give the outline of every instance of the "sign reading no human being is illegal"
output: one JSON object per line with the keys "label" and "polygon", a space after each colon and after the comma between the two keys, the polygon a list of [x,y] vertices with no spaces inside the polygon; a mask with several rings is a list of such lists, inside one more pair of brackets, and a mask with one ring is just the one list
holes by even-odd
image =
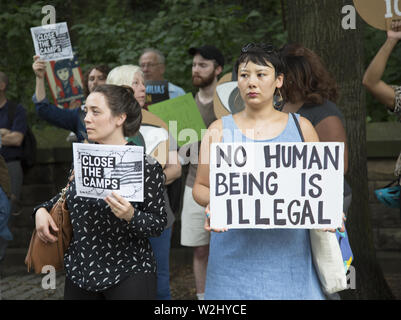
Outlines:
{"label": "sign reading no human being is illegal", "polygon": [[45,25],[37,27],[32,27],[31,32],[35,50],[36,55],[40,56],[40,59],[46,61],[53,61],[67,59],[73,59],[73,50],[71,44],[68,28],[66,22],[61,23]]}
{"label": "sign reading no human being is illegal", "polygon": [[226,228],[230,229],[247,228],[294,228],[303,229],[336,228],[342,225],[344,166],[344,144],[335,142],[322,142],[318,143],[215,143],[211,144],[210,169],[210,205],[211,219],[210,224],[212,228]]}
{"label": "sign reading no human being is illegal", "polygon": [[74,171],[77,195],[82,197],[97,198],[103,199],[114,191],[131,202],[143,202],[144,183],[143,162],[143,147],[139,146],[123,145],[108,145],[77,143],[73,143],[74,167]]}

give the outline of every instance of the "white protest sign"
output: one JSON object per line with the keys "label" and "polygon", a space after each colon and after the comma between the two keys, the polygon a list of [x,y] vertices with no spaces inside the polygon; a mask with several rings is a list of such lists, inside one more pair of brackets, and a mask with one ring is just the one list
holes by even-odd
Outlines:
{"label": "white protest sign", "polygon": [[136,202],[143,202],[143,186],[144,180],[143,165],[143,147],[139,146],[113,145],[87,144],[83,143],[73,143],[73,150],[76,188],[78,196],[93,198],[104,198],[114,191],[129,201]]}
{"label": "white protest sign", "polygon": [[53,61],[65,59],[73,59],[73,52],[67,25],[65,21],[61,23],[45,25],[37,27],[32,27],[31,32],[34,44],[35,50],[36,55],[40,56],[40,59],[46,61]]}
{"label": "white protest sign", "polygon": [[210,169],[210,199],[211,227],[232,229],[239,228],[294,228],[303,229],[336,228],[341,226],[342,222],[343,201],[344,143],[320,143],[215,143],[211,144]]}

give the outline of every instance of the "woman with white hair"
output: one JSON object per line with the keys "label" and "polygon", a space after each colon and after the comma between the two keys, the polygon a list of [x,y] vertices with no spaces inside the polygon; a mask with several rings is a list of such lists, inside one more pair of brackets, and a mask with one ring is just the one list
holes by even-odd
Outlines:
{"label": "woman with white hair", "polygon": [[[140,136],[126,138],[130,141],[134,141],[134,143],[143,145],[147,154],[152,156],[161,163],[164,168],[163,172],[165,177],[165,185],[171,184],[175,180],[181,176],[181,166],[178,159],[178,153],[174,147],[175,143],[168,143],[169,137],[167,127],[162,120],[143,108],[142,111],[142,123],[140,129]],[[158,237],[153,237],[149,239],[156,259],[157,267],[157,299],[162,300],[171,300],[170,290],[169,263],[170,244],[172,229],[172,225],[174,221],[174,214],[171,208],[166,190],[164,193],[167,215],[167,225],[162,234]],[[139,66],[131,65],[121,65],[111,70],[106,80],[106,84],[111,84],[129,86],[134,90],[134,96],[142,108],[145,104],[146,96],[144,82],[144,76]],[[162,152],[167,148],[169,152]],[[141,139],[144,142],[140,143]]]}

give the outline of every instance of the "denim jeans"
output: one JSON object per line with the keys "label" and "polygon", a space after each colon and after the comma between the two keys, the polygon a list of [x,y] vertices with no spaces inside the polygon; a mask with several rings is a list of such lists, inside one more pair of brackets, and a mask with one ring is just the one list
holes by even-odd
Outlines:
{"label": "denim jeans", "polygon": [[12,240],[13,238],[11,233],[8,227],[8,222],[10,214],[10,202],[7,196],[4,192],[2,188],[0,186],[0,261],[4,258],[5,252],[7,246],[7,242]]}
{"label": "denim jeans", "polygon": [[168,227],[170,228],[165,229],[159,237],[155,237],[149,238],[154,254],[156,260],[157,268],[157,295],[156,299],[161,300],[171,300],[170,287],[169,259],[170,249],[170,244],[172,231],[172,227]]}

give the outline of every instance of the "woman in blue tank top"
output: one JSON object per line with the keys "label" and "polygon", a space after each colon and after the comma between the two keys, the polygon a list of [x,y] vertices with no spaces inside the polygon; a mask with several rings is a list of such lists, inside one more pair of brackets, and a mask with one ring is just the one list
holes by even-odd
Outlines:
{"label": "woman in blue tank top", "polygon": [[[305,229],[231,229],[227,230],[213,230],[210,242],[210,250],[206,282],[205,299],[226,299],[230,300],[261,299],[324,299],[312,260],[309,231]],[[202,141],[200,159],[209,159],[209,145],[214,142],[298,142],[302,141],[297,125],[298,123],[306,142],[315,142],[320,141],[311,123],[304,118],[296,116],[297,120],[291,115],[277,111],[273,106],[273,100],[283,83],[283,61],[274,46],[263,44],[248,44],[242,48],[236,67],[238,74],[238,87],[246,108],[237,114],[224,117],[212,123]],[[202,206],[207,207],[210,201],[209,176],[209,164],[201,162],[198,166],[197,176],[193,190],[194,199]],[[210,229],[206,220],[205,227]],[[215,212],[209,214],[221,214]]]}

